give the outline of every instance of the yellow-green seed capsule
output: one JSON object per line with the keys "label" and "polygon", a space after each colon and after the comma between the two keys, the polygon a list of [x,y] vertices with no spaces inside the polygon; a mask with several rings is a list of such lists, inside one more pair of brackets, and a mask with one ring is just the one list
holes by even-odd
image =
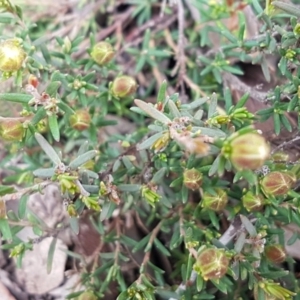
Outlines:
{"label": "yellow-green seed capsule", "polygon": [[113,48],[110,43],[103,41],[98,43],[92,48],[91,55],[92,59],[98,64],[101,66],[102,66],[108,63],[113,59],[115,52]]}
{"label": "yellow-green seed capsule", "polygon": [[248,169],[255,170],[261,167],[269,156],[270,152],[270,148],[264,137],[257,133],[251,132],[238,136],[231,141],[229,143],[224,150],[229,153],[226,153],[234,167],[239,170],[244,169]]}
{"label": "yellow-green seed capsule", "polygon": [[82,131],[88,129],[91,123],[91,118],[89,113],[85,110],[79,110],[74,113],[76,114],[71,115],[69,120],[72,128],[77,129],[75,130]]}
{"label": "yellow-green seed capsule", "polygon": [[25,130],[21,121],[17,119],[2,119],[0,123],[0,136],[3,140],[11,142],[21,141],[24,135],[24,132]]}
{"label": "yellow-green seed capsule", "polygon": [[202,207],[213,211],[218,212],[222,211],[226,206],[228,202],[228,197],[226,191],[220,188],[216,188],[218,189],[215,189],[215,194],[212,194],[208,192],[204,192],[202,200]]}
{"label": "yellow-green seed capsule", "polygon": [[292,188],[296,181],[296,177],[294,173],[286,171],[287,172],[281,171],[275,171],[269,173],[262,179],[261,184],[262,189],[266,195],[270,195],[277,196],[284,195]]}
{"label": "yellow-green seed capsule", "polygon": [[222,249],[213,248],[209,248],[200,252],[195,265],[195,269],[199,271],[200,275],[205,279],[203,280],[214,280],[222,278],[226,273],[228,269],[229,264],[229,260],[224,250]]}
{"label": "yellow-green seed capsule", "polygon": [[110,87],[110,88],[112,95],[116,97],[117,98],[124,98],[130,96],[135,93],[135,92],[137,88],[137,84],[134,78],[125,75],[123,76],[117,77],[112,83]]}

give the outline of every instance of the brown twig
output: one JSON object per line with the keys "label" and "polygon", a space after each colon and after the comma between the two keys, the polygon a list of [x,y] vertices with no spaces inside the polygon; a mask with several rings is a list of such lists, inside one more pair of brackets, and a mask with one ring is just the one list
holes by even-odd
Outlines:
{"label": "brown twig", "polygon": [[52,181],[45,181],[31,187],[22,189],[20,191],[2,196],[1,198],[4,202],[12,200],[19,200],[23,195],[35,192],[37,192],[42,189],[53,183]]}

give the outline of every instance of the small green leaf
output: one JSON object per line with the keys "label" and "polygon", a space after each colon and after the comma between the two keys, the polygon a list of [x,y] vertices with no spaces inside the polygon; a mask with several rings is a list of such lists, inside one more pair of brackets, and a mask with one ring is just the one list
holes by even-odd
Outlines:
{"label": "small green leaf", "polygon": [[292,132],[292,127],[287,117],[283,114],[280,115],[280,120],[281,122],[284,126],[289,132]]}
{"label": "small green leaf", "polygon": [[60,158],[53,148],[48,142],[41,134],[37,133],[35,133],[35,137],[37,141],[43,150],[47,155],[53,162],[56,166],[57,165],[61,164],[61,162]]}
{"label": "small green leaf", "polygon": [[8,93],[0,93],[0,100],[2,100],[6,101],[19,103],[24,104],[28,104],[28,103],[33,97],[30,95],[26,94]]}
{"label": "small green leaf", "polygon": [[51,273],[53,261],[54,255],[57,239],[58,238],[53,238],[49,247],[47,261],[47,273],[49,274]]}
{"label": "small green leaf", "polygon": [[50,83],[47,87],[45,91],[50,97],[56,97],[57,93],[58,90],[61,85],[61,82],[57,81],[54,81]]}
{"label": "small green leaf", "polygon": [[154,184],[159,184],[161,182],[167,171],[167,168],[163,167],[154,174],[152,180],[151,178],[151,182],[156,183]]}
{"label": "small green leaf", "polygon": [[41,169],[37,169],[33,171],[33,175],[37,177],[44,178],[51,178],[55,173],[55,168],[43,168]]}
{"label": "small green leaf", "polygon": [[278,113],[274,113],[273,117],[274,123],[274,130],[276,135],[280,135],[279,134],[281,130],[281,126],[280,117]]}
{"label": "small green leaf", "polygon": [[4,239],[7,240],[12,240],[12,235],[9,224],[8,225],[8,220],[3,218],[0,218],[0,230],[2,234]]}
{"label": "small green leaf", "polygon": [[168,107],[173,118],[177,118],[181,117],[181,115],[177,107],[173,101],[171,100],[169,100],[168,103]]}
{"label": "small green leaf", "polygon": [[170,256],[171,255],[167,248],[156,238],[154,240],[154,244],[161,253],[167,256]]}
{"label": "small green leaf", "polygon": [[98,151],[96,150],[91,150],[79,156],[72,161],[69,165],[70,168],[75,170],[76,169],[87,162],[93,159],[98,153]]}
{"label": "small green leaf", "polygon": [[104,206],[103,204],[102,210],[100,214],[100,221],[103,221],[110,218],[116,207],[116,204],[112,202],[106,202],[105,204],[104,202]]}
{"label": "small green leaf", "polygon": [[300,11],[299,7],[289,3],[287,3],[280,1],[272,1],[272,5],[282,10],[287,13],[297,17],[300,18]]}
{"label": "small green leaf", "polygon": [[56,115],[50,115],[48,118],[48,122],[51,133],[55,141],[59,142],[60,138],[60,134],[58,122],[57,117]]}
{"label": "small green leaf", "polygon": [[26,215],[27,209],[27,203],[29,198],[28,195],[23,195],[20,199],[18,206],[18,215],[20,219],[24,219]]}
{"label": "small green leaf", "polygon": [[167,88],[167,84],[166,80],[164,80],[160,87],[159,92],[158,90],[157,103],[162,102],[164,102],[166,95]]}
{"label": "small green leaf", "polygon": [[167,131],[161,131],[163,132],[159,132],[153,135],[141,143],[137,145],[137,150],[139,151],[141,150],[150,148],[156,141],[164,135]]}
{"label": "small green leaf", "polygon": [[217,96],[214,92],[210,99],[209,107],[208,112],[208,118],[209,118],[213,117],[216,113],[217,103],[218,99],[217,101]]}
{"label": "small green leaf", "polygon": [[240,218],[246,230],[247,230],[251,237],[253,237],[257,236],[257,232],[255,228],[248,218],[242,215],[240,215]]}
{"label": "small green leaf", "polygon": [[171,120],[166,116],[155,108],[152,104],[147,103],[141,100],[135,99],[134,101],[136,105],[150,116],[155,119],[159,121],[164,124],[172,123],[171,122]]}

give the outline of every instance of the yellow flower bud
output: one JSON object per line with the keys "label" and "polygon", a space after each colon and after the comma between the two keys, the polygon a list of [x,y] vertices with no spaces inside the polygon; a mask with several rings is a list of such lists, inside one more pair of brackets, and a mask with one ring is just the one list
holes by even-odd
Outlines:
{"label": "yellow flower bud", "polygon": [[26,54],[23,49],[20,43],[17,39],[10,39],[12,40],[7,40],[0,43],[0,70],[3,72],[12,72],[20,70],[24,61],[26,57]]}

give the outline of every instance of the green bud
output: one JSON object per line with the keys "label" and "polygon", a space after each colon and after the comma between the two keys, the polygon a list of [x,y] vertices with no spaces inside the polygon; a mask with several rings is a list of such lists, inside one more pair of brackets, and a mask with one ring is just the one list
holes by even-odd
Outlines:
{"label": "green bud", "polygon": [[270,148],[266,141],[264,137],[257,133],[253,132],[249,132],[241,135],[236,135],[224,143],[222,150],[223,155],[227,158],[229,158],[232,164],[235,168],[239,170],[244,169],[248,169],[255,170],[261,167],[269,156],[270,152]]}
{"label": "green bud", "polygon": [[292,300],[292,296],[294,296],[297,294],[284,288],[278,283],[274,282],[270,280],[271,281],[264,281],[259,283],[259,287],[264,290],[264,291],[268,296],[272,296],[275,297],[276,300],[278,299],[287,300]]}
{"label": "green bud", "polygon": [[153,207],[154,207],[156,203],[160,200],[161,196],[160,195],[156,193],[156,188],[154,187],[143,186],[141,191],[142,193],[142,197]]}
{"label": "green bud", "polygon": [[91,123],[91,118],[87,110],[79,110],[74,113],[76,114],[71,115],[69,120],[72,128],[77,129],[75,130],[82,131],[88,129]]}
{"label": "green bud", "polygon": [[202,173],[197,170],[194,168],[192,169],[186,169],[183,174],[183,182],[184,184],[188,189],[195,190],[199,189],[202,184],[202,181],[203,177]]}
{"label": "green bud", "polygon": [[78,213],[77,212],[74,204],[71,204],[67,206],[67,211],[69,216],[72,217],[77,217],[78,215]]}
{"label": "green bud", "polygon": [[101,66],[106,64],[110,62],[113,59],[115,52],[113,48],[110,43],[103,41],[98,43],[92,48],[91,55],[92,59],[98,64]]}
{"label": "green bud", "polygon": [[244,196],[243,194],[242,201],[244,207],[245,207],[248,212],[259,211],[263,208],[264,202],[264,197],[261,195],[255,195],[250,191],[248,191]]}
{"label": "green bud", "polygon": [[284,195],[290,190],[295,183],[296,181],[296,177],[293,172],[275,171],[267,174],[261,181],[261,185],[262,189],[266,195],[271,195],[275,196]]}
{"label": "green bud", "polygon": [[117,98],[124,98],[134,94],[137,88],[137,84],[134,78],[125,75],[123,76],[118,77],[111,83],[110,88],[112,95],[116,97]]}
{"label": "green bud", "polygon": [[264,252],[268,260],[276,264],[284,262],[286,258],[286,253],[283,247],[279,244],[273,244],[275,245],[270,245],[266,246]]}
{"label": "green bud", "polygon": [[82,202],[86,205],[88,209],[91,209],[99,212],[101,210],[100,206],[98,202],[98,198],[96,197],[82,197]]}
{"label": "green bud", "polygon": [[202,207],[206,208],[207,209],[212,210],[216,212],[219,212],[223,210],[226,206],[228,202],[228,199],[226,191],[220,188],[216,188],[218,189],[215,189],[215,194],[211,194],[208,192],[204,192],[202,199]]}
{"label": "green bud", "polygon": [[201,252],[200,253],[194,266],[195,271],[201,275],[204,279],[205,280],[214,280],[219,279],[225,275],[228,269],[229,264],[229,260],[224,250],[222,249],[212,248],[209,248],[205,249]]}
{"label": "green bud", "polygon": [[20,43],[17,39],[10,39],[12,40],[7,40],[0,43],[0,71],[5,72],[14,72],[20,70],[24,61],[26,57],[26,54],[23,49]]}
{"label": "green bud", "polygon": [[2,139],[6,141],[13,142],[21,141],[24,135],[25,130],[21,121],[17,119],[2,119],[0,123],[0,135]]}

